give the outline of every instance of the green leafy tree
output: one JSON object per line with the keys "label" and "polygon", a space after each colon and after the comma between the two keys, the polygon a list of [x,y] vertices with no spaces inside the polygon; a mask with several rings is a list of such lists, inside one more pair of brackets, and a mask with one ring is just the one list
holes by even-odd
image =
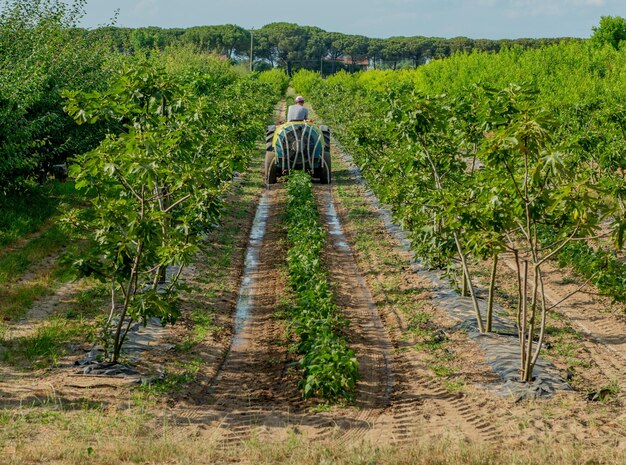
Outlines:
{"label": "green leafy tree", "polygon": [[268,57],[270,61],[276,63],[285,69],[288,75],[292,75],[292,67],[294,62],[299,62],[306,59],[305,51],[309,37],[306,29],[296,24],[281,22],[283,23],[272,23],[263,27],[257,33],[265,38],[268,46]]}
{"label": "green leafy tree", "polygon": [[354,71],[356,63],[367,58],[368,54],[368,37],[357,35],[346,35],[342,40],[342,48],[345,56],[349,57],[352,66],[352,70]]}
{"label": "green leafy tree", "polygon": [[180,40],[184,43],[192,43],[200,51],[219,54],[231,59],[238,55],[249,55],[250,33],[239,26],[227,24],[229,25],[191,27],[183,32],[180,36]]}
{"label": "green leafy tree", "polygon": [[617,16],[602,16],[598,26],[592,28],[593,32],[591,39],[592,43],[601,46],[609,43],[615,50],[619,49],[620,42],[626,39],[626,21],[624,18]]}
{"label": "green leafy tree", "polygon": [[22,187],[45,179],[53,164],[63,163],[68,155],[93,148],[103,136],[103,127],[98,125],[88,128],[79,128],[63,110],[62,90],[69,87],[90,91],[106,85],[116,58],[110,55],[108,44],[95,42],[75,27],[84,12],[84,1],[77,1],[70,5],[59,0],[11,0],[1,4],[0,19],[0,141],[0,192]]}
{"label": "green leafy tree", "polygon": [[344,54],[342,38],[343,34],[335,32],[328,32],[327,35],[328,57],[332,62],[332,67],[331,72],[334,73],[336,69],[336,64],[338,60],[342,58]]}
{"label": "green leafy tree", "polygon": [[406,39],[406,49],[407,55],[413,62],[414,69],[423,64],[430,58],[429,53],[429,49],[432,41],[426,38],[420,37],[411,37]]}
{"label": "green leafy tree", "polygon": [[[95,123],[102,119],[114,121],[121,129],[116,133],[112,133],[94,150],[77,156],[70,170],[78,188],[90,193],[91,209],[70,211],[65,220],[88,236],[95,244],[89,255],[78,260],[77,265],[84,274],[97,276],[110,285],[110,312],[104,328],[104,338],[108,359],[115,364],[119,360],[123,343],[132,324],[158,316],[162,324],[175,322],[179,315],[178,301],[179,279],[184,268],[199,249],[199,240],[217,221],[225,185],[235,169],[241,169],[242,158],[233,154],[231,147],[215,133],[211,133],[211,101],[201,95],[206,84],[201,76],[190,75],[183,79],[174,78],[151,60],[124,67],[112,86],[107,91],[90,93],[66,92],[68,111],[79,124]],[[173,275],[164,282],[165,270],[174,269]]]}
{"label": "green leafy tree", "polygon": [[[574,240],[586,240],[594,236],[606,207],[599,200],[599,191],[593,184],[595,165],[582,164],[567,150],[567,146],[555,137],[555,121],[551,113],[537,106],[534,100],[535,91],[512,85],[496,95],[492,105],[494,125],[479,152],[480,159],[484,161],[489,178],[494,180],[492,190],[511,216],[506,234],[508,249],[514,254],[518,277],[518,327],[521,355],[522,381],[529,382],[544,339],[548,312],[543,281],[545,263]],[[542,243],[539,238],[542,226],[560,231],[552,243]]]}
{"label": "green leafy tree", "polygon": [[407,57],[407,43],[404,37],[393,37],[384,41],[381,53],[382,59],[395,70],[397,67],[398,63]]}

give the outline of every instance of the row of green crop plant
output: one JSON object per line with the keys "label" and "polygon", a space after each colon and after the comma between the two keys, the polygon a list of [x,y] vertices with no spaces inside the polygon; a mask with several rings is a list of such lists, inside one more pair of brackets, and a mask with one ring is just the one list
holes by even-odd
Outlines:
{"label": "row of green crop plant", "polygon": [[341,336],[341,330],[347,326],[347,322],[333,301],[333,297],[323,265],[321,255],[326,237],[313,196],[310,176],[303,172],[297,172],[289,176],[288,187],[287,218],[287,233],[289,248],[287,256],[290,285],[295,294],[295,305],[292,311],[293,328],[299,337],[298,352],[303,355],[300,364],[303,370],[303,378],[301,386],[305,398],[315,396],[334,401],[353,399],[358,373],[358,364],[353,351],[348,348],[345,337]]}
{"label": "row of green crop plant", "polygon": [[276,73],[268,78],[234,72],[228,64],[207,56],[191,55],[171,55],[126,59],[112,77],[108,87],[100,91],[64,91],[66,109],[79,125],[104,125],[107,129],[104,139],[93,150],[77,155],[70,160],[69,175],[90,205],[68,210],[63,219],[71,234],[88,239],[93,246],[75,258],[74,264],[81,275],[97,277],[109,287],[110,299],[101,336],[108,361],[118,362],[129,330],[135,323],[158,317],[162,324],[174,323],[179,316],[179,295],[184,286],[180,278],[185,266],[189,264],[200,250],[202,238],[218,225],[226,196],[236,173],[246,169],[287,81]]}
{"label": "row of green crop plant", "polygon": [[[596,75],[593,85],[613,84],[597,103],[590,94],[560,93],[558,103],[549,90],[561,83],[557,78],[569,74],[575,77],[589,76],[588,68],[579,69],[581,62],[603,63],[608,71],[611,63],[602,61],[608,55],[624,59],[623,51],[591,48],[586,44],[566,44],[537,51],[510,50],[500,55],[463,55],[431,64],[410,73],[367,72],[354,76],[342,74],[323,80],[312,72],[301,72],[292,80],[297,91],[308,95],[323,119],[335,127],[335,134],[350,153],[381,200],[391,206],[394,215],[411,236],[416,254],[432,266],[458,269],[462,286],[472,297],[479,331],[491,331],[494,286],[500,274],[498,263],[502,256],[514,263],[517,270],[518,305],[516,316],[519,330],[521,379],[529,381],[540,351],[548,313],[544,290],[544,270],[546,261],[570,249],[576,242],[586,242],[603,235],[608,223],[615,246],[621,248],[626,227],[625,203],[626,183],[621,170],[626,167],[626,161],[614,155],[623,144],[621,109],[617,101],[622,89],[617,75]],[[519,85],[494,78],[495,82],[472,82],[463,65],[471,68],[475,61],[496,74],[503,63],[514,68],[504,76],[523,74],[536,77],[535,82]],[[475,294],[470,262],[490,259],[492,268],[486,319],[483,315]],[[560,49],[566,58],[554,73],[531,74],[538,66],[537,55],[558,60]],[[541,241],[545,230],[552,231],[553,241]],[[435,72],[447,68],[457,69],[456,75]],[[584,112],[595,105],[604,106],[601,112]]]}

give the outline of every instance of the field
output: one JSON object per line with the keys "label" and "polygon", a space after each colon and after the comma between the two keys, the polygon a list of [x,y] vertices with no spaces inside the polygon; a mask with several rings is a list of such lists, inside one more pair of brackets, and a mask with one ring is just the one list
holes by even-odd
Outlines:
{"label": "field", "polygon": [[[411,464],[619,464],[626,463],[626,326],[625,193],[623,51],[577,40],[534,49],[453,55],[410,71],[376,70],[325,77],[304,69],[290,77],[278,68],[259,73],[183,46],[128,56],[74,35],[71,11],[44,10],[38,12],[45,20],[35,29],[18,8],[1,18],[0,48],[17,64],[0,76],[0,132],[2,138],[0,226],[0,464],[228,463]],[[266,185],[264,127],[282,121],[296,93],[306,95],[310,118],[331,127],[332,183],[324,186],[300,170]]]}

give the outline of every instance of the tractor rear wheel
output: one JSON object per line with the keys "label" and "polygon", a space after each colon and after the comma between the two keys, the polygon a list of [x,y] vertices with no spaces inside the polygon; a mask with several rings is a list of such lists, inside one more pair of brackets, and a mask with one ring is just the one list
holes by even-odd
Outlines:
{"label": "tractor rear wheel", "polygon": [[268,184],[275,184],[277,181],[277,168],[275,160],[275,153],[270,151],[266,151],[265,160],[265,168],[264,172],[265,178],[265,182]]}
{"label": "tractor rear wheel", "polygon": [[319,171],[319,178],[321,184],[331,184],[331,158],[330,151],[325,151],[323,158],[324,162],[323,166],[320,166]]}

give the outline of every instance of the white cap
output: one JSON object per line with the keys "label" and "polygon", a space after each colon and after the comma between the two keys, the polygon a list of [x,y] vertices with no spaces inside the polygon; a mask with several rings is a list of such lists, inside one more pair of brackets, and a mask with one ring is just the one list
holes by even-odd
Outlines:
{"label": "white cap", "polygon": [[303,96],[297,96],[295,99],[296,104],[297,103],[306,101],[305,100]]}

